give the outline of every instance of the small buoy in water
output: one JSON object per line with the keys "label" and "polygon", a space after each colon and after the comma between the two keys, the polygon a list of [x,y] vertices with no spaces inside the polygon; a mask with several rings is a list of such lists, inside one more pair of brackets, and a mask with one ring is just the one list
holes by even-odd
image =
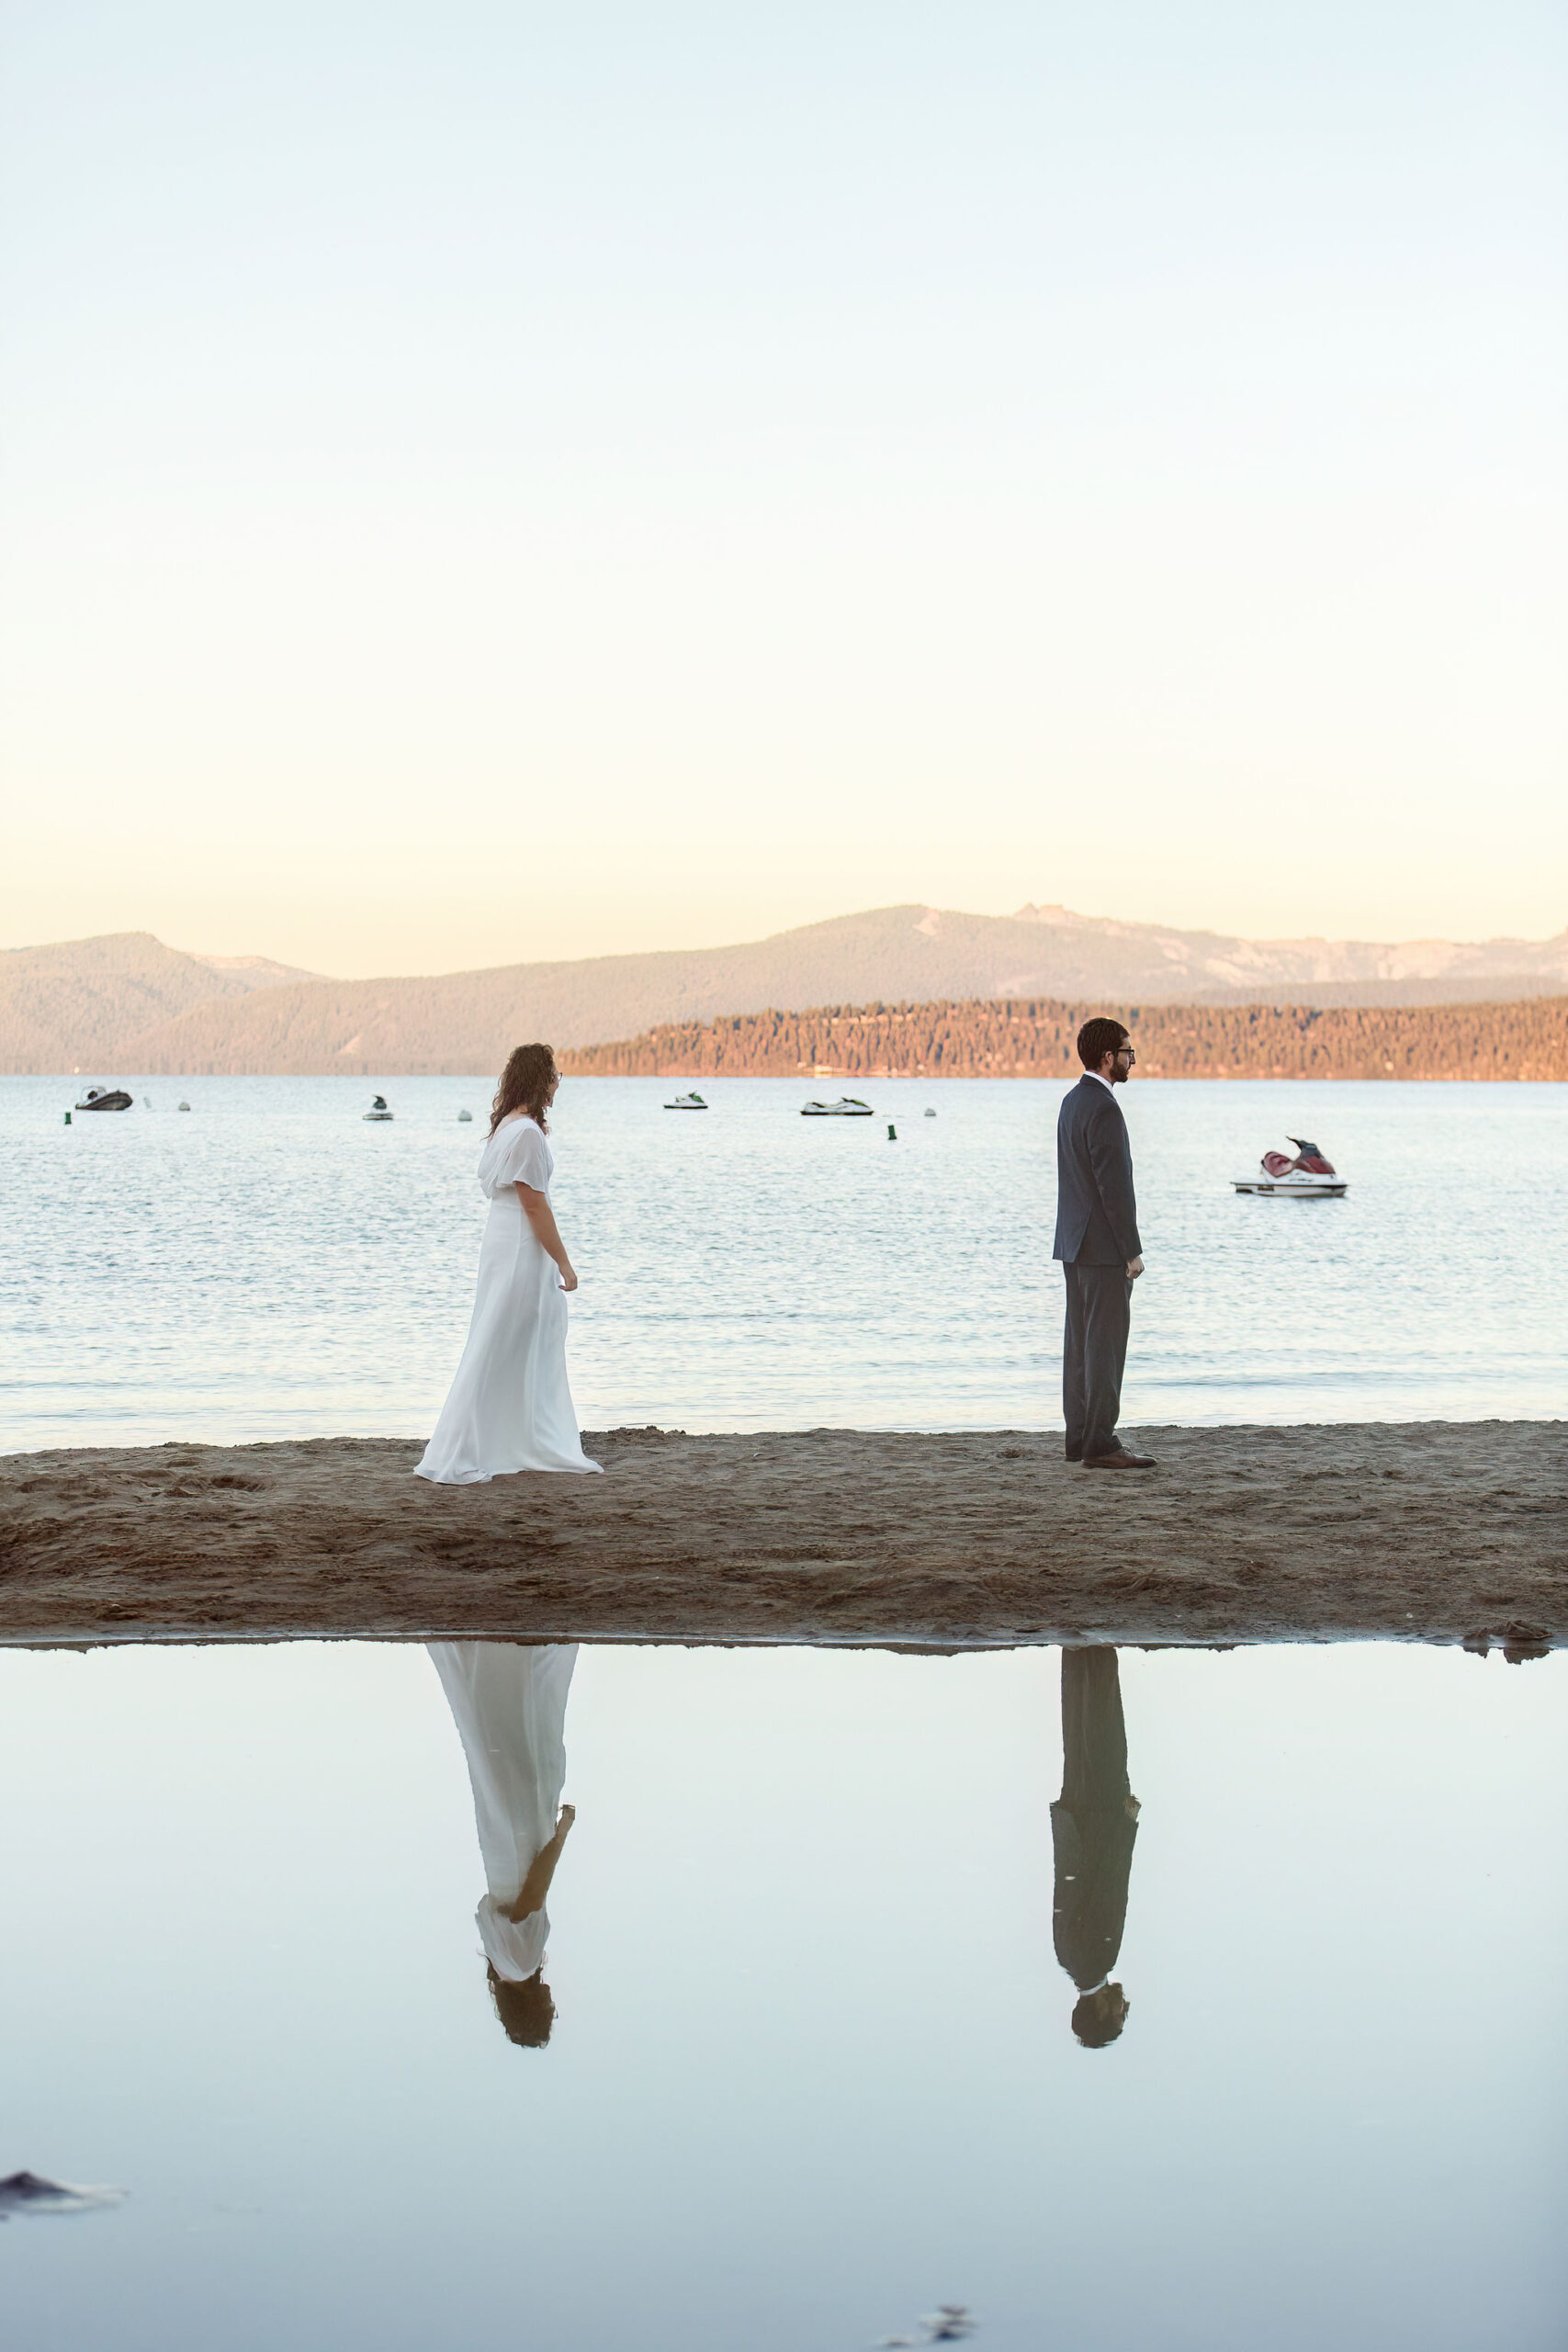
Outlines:
{"label": "small buoy in water", "polygon": [[931,1107],[927,1107],[923,1114],[927,1118],[935,1118],[937,1115],[936,1110]]}
{"label": "small buoy in water", "polygon": [[63,1115],[63,1124],[68,1125],[73,1124],[73,1118],[71,1111],[67,1110]]}
{"label": "small buoy in water", "polygon": [[187,1101],[182,1099],[177,1105],[177,1111],[188,1113],[192,1107]]}
{"label": "small buoy in water", "polygon": [[897,1140],[897,1132],[896,1125],[889,1122],[887,1132],[889,1140]]}
{"label": "small buoy in water", "polygon": [[460,1109],[457,1114],[457,1123],[472,1123],[472,1114],[468,1109]]}

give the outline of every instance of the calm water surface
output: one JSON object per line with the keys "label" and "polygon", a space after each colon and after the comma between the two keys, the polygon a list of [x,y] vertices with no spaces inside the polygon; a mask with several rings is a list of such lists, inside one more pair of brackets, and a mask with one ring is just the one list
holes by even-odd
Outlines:
{"label": "calm water surface", "polygon": [[[362,1122],[374,1082],[341,1080],[134,1080],[135,1110],[61,1125],[72,1080],[0,1080],[0,1445],[428,1431],[466,1332],[484,1204],[474,1180],[489,1089],[467,1080],[383,1080],[395,1123]],[[933,1427],[1056,1425],[1061,1277],[1050,1261],[1056,1083],[878,1081],[874,1122],[803,1121],[804,1081],[715,1083],[705,1116],[664,1113],[664,1081],[571,1080],[557,1104],[557,1206],[583,1283],[573,1306],[572,1379],[584,1425],[654,1422],[695,1430],[836,1425]],[[1145,1422],[1553,1416],[1564,1411],[1563,1331],[1568,1329],[1568,1087],[1443,1084],[1134,1083],[1126,1090],[1149,1272],[1137,1289],[1126,1416]],[[1346,1201],[1309,1204],[1238,1198],[1228,1183],[1290,1131],[1318,1140],[1352,1183]]]}
{"label": "calm water surface", "polygon": [[1560,2189],[1568,2139],[1568,2023],[1557,1989],[1568,1924],[1560,1838],[1568,1747],[1561,1657],[1521,1668],[1414,1648],[1121,1654],[1128,1768],[1140,1807],[1117,1974],[1132,2005],[1120,2040],[1091,2052],[1068,2030],[1075,1989],[1054,1958],[1051,1804],[1062,1785],[1056,1652],[938,1659],[809,1652],[583,1651],[567,1707],[568,1785],[579,1819],[550,1897],[554,2030],[545,2049],[513,2048],[490,2009],[472,1914],[481,1885],[466,1768],[434,1671],[420,1648],[344,1647],[0,1655],[0,1775],[28,1799],[0,1813],[0,2165],[128,2188],[115,2210],[0,2226],[6,2352],[412,2352],[484,2343],[679,2352],[859,2352],[946,2300],[976,2312],[978,2352],[1556,2352],[1568,2303]]}

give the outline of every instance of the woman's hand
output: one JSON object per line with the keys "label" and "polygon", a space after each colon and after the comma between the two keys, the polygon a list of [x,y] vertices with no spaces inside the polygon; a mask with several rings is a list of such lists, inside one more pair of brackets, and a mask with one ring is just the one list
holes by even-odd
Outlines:
{"label": "woman's hand", "polygon": [[559,1287],[568,1294],[578,1288],[578,1278],[567,1255],[547,1193],[518,1180],[515,1186],[525,1216],[535,1237],[557,1266],[559,1276]]}

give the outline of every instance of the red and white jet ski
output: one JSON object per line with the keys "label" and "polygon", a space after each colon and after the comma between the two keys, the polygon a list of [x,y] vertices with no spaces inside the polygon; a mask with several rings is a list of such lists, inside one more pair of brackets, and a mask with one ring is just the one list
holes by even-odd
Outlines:
{"label": "red and white jet ski", "polygon": [[1297,1155],[1293,1159],[1275,1150],[1264,1153],[1257,1176],[1232,1181],[1238,1193],[1309,1198],[1342,1197],[1348,1190],[1348,1181],[1338,1177],[1333,1166],[1315,1143],[1293,1136],[1287,1138],[1297,1146]]}

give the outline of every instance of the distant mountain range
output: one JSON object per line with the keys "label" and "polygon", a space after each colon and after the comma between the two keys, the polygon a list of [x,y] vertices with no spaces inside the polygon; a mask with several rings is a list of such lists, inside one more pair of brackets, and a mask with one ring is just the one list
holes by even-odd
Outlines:
{"label": "distant mountain range", "polygon": [[0,1069],[13,1072],[98,1072],[138,1067],[133,1050],[143,1038],[161,1034],[195,1009],[239,1001],[254,989],[314,981],[317,976],[261,957],[222,957],[190,955],[166,947],[147,933],[136,933],[0,952]]}
{"label": "distant mountain range", "polygon": [[1301,940],[1262,942],[1079,915],[1057,906],[1029,906],[1001,919],[908,905],[849,915],[731,947],[519,965],[437,977],[336,981],[262,959],[186,956],[141,933],[0,953],[0,1068],[15,1072],[112,1075],[225,1073],[491,1074],[515,1041],[536,1035],[570,1048],[631,1036],[665,1023],[829,1006],[1026,997],[1153,1003],[1399,1006],[1522,998],[1568,989],[1568,930],[1547,941],[1371,943]]}

